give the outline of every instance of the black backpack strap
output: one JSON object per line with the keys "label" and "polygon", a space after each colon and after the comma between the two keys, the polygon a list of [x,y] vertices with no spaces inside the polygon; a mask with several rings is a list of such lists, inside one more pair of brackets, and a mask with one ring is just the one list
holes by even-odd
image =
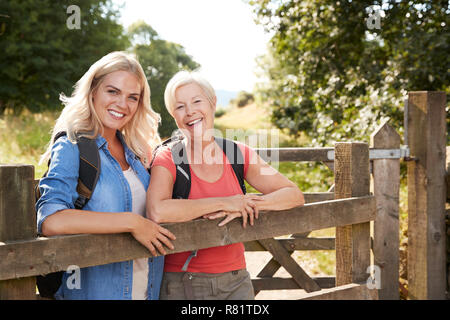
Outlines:
{"label": "black backpack strap", "polygon": [[172,158],[176,167],[176,177],[175,182],[173,187],[172,198],[175,199],[188,199],[191,187],[191,180],[190,169],[187,157],[187,153],[183,142],[178,140],[171,148]]}
{"label": "black backpack strap", "polygon": [[[175,165],[176,169],[176,177],[175,182],[173,187],[172,196],[173,199],[188,199],[191,187],[191,180],[190,169],[187,157],[187,152],[184,145],[182,138],[171,145],[172,159]],[[182,271],[187,271],[187,268],[192,258],[196,257],[198,250],[192,251],[182,267]]]}
{"label": "black backpack strap", "polygon": [[234,141],[222,138],[215,137],[216,143],[220,146],[227,157],[232,167],[241,188],[241,189],[245,195],[246,191],[244,175],[244,157],[239,147]]}
{"label": "black backpack strap", "polygon": [[79,196],[75,203],[75,208],[80,209],[85,206],[91,197],[97,183],[100,173],[100,157],[97,144],[95,140],[82,137],[76,140],[80,152],[79,175],[77,189]]}
{"label": "black backpack strap", "polygon": [[[90,139],[83,137],[77,138],[77,144],[79,151],[79,156],[80,160],[79,167],[79,174],[77,187],[77,191],[79,195],[78,199],[74,203],[76,209],[82,209],[88,202],[94,190],[100,174],[100,157],[97,145],[95,139]],[[56,134],[52,142],[55,143],[59,138],[68,135],[64,130]],[[50,166],[50,160],[49,158],[48,167]],[[46,176],[48,171],[49,170],[43,175]],[[39,195],[40,197],[40,190]]]}
{"label": "black backpack strap", "polygon": [[175,135],[177,136],[173,136],[165,140],[154,149],[152,153],[152,159],[151,161],[148,170],[150,174],[151,171],[151,167],[155,158],[161,147],[166,146],[170,146],[170,145],[182,140],[184,137],[180,135]]}

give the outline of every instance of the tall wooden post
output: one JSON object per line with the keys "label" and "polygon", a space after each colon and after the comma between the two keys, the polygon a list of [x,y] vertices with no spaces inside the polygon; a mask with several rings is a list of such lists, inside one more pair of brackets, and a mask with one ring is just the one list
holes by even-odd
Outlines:
{"label": "tall wooden post", "polygon": [[[32,239],[36,237],[36,217],[34,209],[34,195],[33,191],[34,179],[34,167],[30,165],[0,165],[0,242],[8,241]],[[35,277],[28,277],[28,278],[0,281],[0,300],[13,299],[36,299],[36,281]],[[14,252],[9,253],[14,255]]]}
{"label": "tall wooden post", "polygon": [[419,92],[410,92],[408,96],[408,142],[410,149],[410,155],[417,161],[409,161],[407,165],[408,169],[408,286],[410,299],[445,299],[445,272],[445,161],[446,129],[446,115],[445,111],[446,97],[444,92],[435,92],[421,91]]}
{"label": "tall wooden post", "polygon": [[[374,196],[376,196],[377,208],[377,215],[374,224],[374,241],[373,246],[374,260],[374,264],[380,268],[380,281],[379,298],[385,300],[395,300],[399,299],[399,199],[400,177],[400,159],[374,159],[373,164]],[[380,125],[371,137],[371,146],[376,149],[399,149],[400,145],[400,135],[386,122]]]}
{"label": "tall wooden post", "polygon": [[[340,227],[336,227],[336,286],[343,285],[354,282],[365,282],[369,276],[366,272],[370,264],[370,222]],[[369,153],[369,148],[367,143],[354,142],[352,143],[335,143],[335,199],[362,196],[368,195],[370,191]]]}

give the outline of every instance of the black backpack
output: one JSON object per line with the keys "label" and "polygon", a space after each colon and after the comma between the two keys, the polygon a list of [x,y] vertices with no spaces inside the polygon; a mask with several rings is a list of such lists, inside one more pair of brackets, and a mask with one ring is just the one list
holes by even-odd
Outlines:
{"label": "black backpack", "polygon": [[[184,144],[182,142],[184,136],[173,136],[165,141],[157,147],[155,149],[153,154],[152,163],[158,150],[161,146],[168,146],[171,150],[173,161],[176,167],[176,179],[173,187],[172,198],[175,199],[188,199],[189,193],[190,193],[191,183],[190,169]],[[244,158],[240,149],[236,143],[231,140],[215,137],[215,141],[221,148],[227,157],[237,178],[243,194],[246,194],[246,189],[244,179]],[[197,255],[197,250],[193,250],[187,259],[181,271],[186,271],[191,259]],[[148,170],[151,171],[151,164]]]}
{"label": "black backpack", "polygon": [[[94,190],[100,174],[100,158],[97,145],[95,140],[82,137],[76,139],[80,155],[79,175],[77,189],[79,196],[74,205],[76,209],[82,209],[88,202]],[[61,271],[41,276],[37,276],[36,279],[38,289],[41,297],[48,298],[54,298],[54,295],[59,288],[62,281],[63,271]],[[36,201],[41,197],[41,193],[38,183],[35,188],[35,197]],[[66,135],[66,132],[59,132],[55,137],[53,142],[54,142],[61,137]],[[48,173],[48,169],[47,170],[42,177],[46,177]],[[48,162],[48,167],[50,166],[50,159]]]}

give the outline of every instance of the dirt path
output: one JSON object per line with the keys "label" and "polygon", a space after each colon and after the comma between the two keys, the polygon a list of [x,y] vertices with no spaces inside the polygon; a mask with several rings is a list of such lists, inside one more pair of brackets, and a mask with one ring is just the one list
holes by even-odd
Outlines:
{"label": "dirt path", "polygon": [[[255,298],[258,300],[294,300],[299,299],[305,296],[306,292],[303,290],[300,289],[296,290],[266,290],[259,292]],[[266,263],[270,261],[271,257],[272,257],[270,253],[266,252],[245,252],[247,268],[252,278],[256,278],[257,274],[259,273]],[[274,275],[276,277],[280,277],[289,278],[291,277],[284,268],[280,268]],[[307,272],[309,270],[304,270]]]}

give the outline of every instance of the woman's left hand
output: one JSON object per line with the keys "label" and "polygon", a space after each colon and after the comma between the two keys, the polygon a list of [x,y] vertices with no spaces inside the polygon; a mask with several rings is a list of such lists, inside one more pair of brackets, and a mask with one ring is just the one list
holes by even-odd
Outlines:
{"label": "woman's left hand", "polygon": [[[251,213],[243,213],[239,211],[231,212],[223,211],[219,211],[217,212],[216,212],[204,215],[203,218],[212,220],[224,217],[226,217],[225,219],[221,221],[218,225],[219,227],[223,226],[234,219],[242,216],[243,218],[243,227],[246,228],[247,218],[247,214],[250,218],[250,225],[254,226],[254,217],[257,218],[257,213],[253,212]],[[257,212],[257,208],[256,211]]]}

